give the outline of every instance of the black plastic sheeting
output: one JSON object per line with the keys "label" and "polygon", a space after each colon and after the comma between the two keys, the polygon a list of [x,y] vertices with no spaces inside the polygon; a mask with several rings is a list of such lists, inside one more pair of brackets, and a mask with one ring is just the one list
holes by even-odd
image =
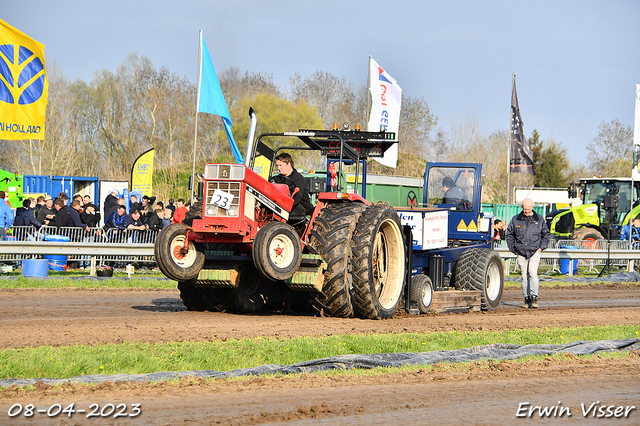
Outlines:
{"label": "black plastic sheeting", "polygon": [[332,370],[369,369],[383,367],[395,367],[415,365],[423,365],[441,362],[462,362],[496,360],[511,360],[533,355],[549,355],[563,353],[569,353],[575,355],[584,355],[604,351],[629,351],[633,349],[640,351],[640,339],[621,339],[623,340],[580,341],[559,345],[546,344],[540,345],[519,345],[498,343],[457,350],[414,353],[394,353],[359,355],[343,355],[302,362],[290,365],[277,365],[271,364],[222,372],[210,370],[194,371],[177,371],[142,374],[92,375],[73,377],[69,379],[42,378],[28,379],[8,379],[0,380],[0,386],[18,386],[33,385],[39,381],[52,385],[68,382],[85,383],[97,383],[109,381],[160,381],[176,379],[181,377],[190,376],[201,378],[226,378],[253,375],[307,373]]}
{"label": "black plastic sheeting", "polygon": [[[555,281],[572,282],[588,283],[593,282],[640,282],[640,273],[633,271],[635,272],[622,272],[608,275],[601,277],[571,277],[567,276],[561,277],[556,276],[552,277],[541,275],[539,277],[540,282],[553,282]],[[521,282],[522,280],[521,275],[516,277],[505,277],[505,281],[514,281]]]}

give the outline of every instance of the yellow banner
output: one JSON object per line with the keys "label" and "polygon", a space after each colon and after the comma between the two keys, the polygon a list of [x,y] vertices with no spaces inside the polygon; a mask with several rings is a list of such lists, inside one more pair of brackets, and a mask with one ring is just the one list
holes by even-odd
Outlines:
{"label": "yellow banner", "polygon": [[265,180],[269,178],[269,174],[272,165],[268,158],[262,155],[260,155],[255,158],[253,171],[262,176]]}
{"label": "yellow banner", "polygon": [[150,197],[152,196],[152,179],[153,173],[154,149],[152,148],[139,156],[132,167],[131,180],[131,191],[138,190],[142,196],[146,195]]}
{"label": "yellow banner", "polygon": [[48,98],[48,82],[45,69],[44,45],[26,35],[0,19],[0,139],[11,140],[38,139],[44,139],[45,127],[45,117]]}

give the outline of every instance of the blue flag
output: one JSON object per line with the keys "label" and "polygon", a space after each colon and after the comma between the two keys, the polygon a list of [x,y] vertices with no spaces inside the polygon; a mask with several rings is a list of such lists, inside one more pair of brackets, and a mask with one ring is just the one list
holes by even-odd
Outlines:
{"label": "blue flag", "polygon": [[201,32],[200,34],[200,64],[197,100],[197,112],[203,112],[221,116],[223,120],[224,125],[232,150],[234,156],[238,164],[243,164],[243,159],[232,133],[232,123],[229,111],[225,101],[213,63]]}

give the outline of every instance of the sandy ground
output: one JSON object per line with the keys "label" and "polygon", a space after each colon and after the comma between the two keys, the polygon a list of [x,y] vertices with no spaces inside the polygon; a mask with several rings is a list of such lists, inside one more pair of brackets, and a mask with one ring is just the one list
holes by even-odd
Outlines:
{"label": "sandy ground", "polygon": [[[319,377],[308,375],[298,378],[256,378],[239,381],[204,381],[184,379],[177,384],[109,383],[91,387],[72,385],[62,388],[43,385],[32,391],[13,389],[0,392],[0,424],[233,424],[242,425],[286,422],[292,424],[360,424],[375,425],[401,421],[441,424],[511,424],[515,422],[601,424],[605,419],[583,414],[581,404],[587,409],[594,403],[609,406],[636,407],[615,420],[616,424],[640,424],[640,358],[634,352],[627,358],[611,360],[597,358],[587,361],[571,356],[564,359],[522,363],[486,362],[462,366],[438,366],[406,373],[366,377]],[[115,343],[127,341],[196,341],[263,336],[270,337],[314,336],[344,334],[422,332],[456,330],[495,330],[593,325],[640,324],[640,286],[616,284],[543,289],[539,310],[520,309],[521,296],[518,290],[506,289],[501,309],[497,312],[416,316],[404,314],[385,321],[321,318],[310,315],[286,315],[277,313],[242,315],[185,311],[175,290],[0,290],[0,348],[52,345]],[[568,408],[572,416],[540,416],[538,411],[524,418],[515,417],[524,402],[534,406]],[[114,418],[114,414],[87,419],[92,403],[109,413],[109,402],[117,406],[116,412],[135,413],[134,403],[141,403],[139,416]],[[46,410],[71,405],[88,412],[74,413],[72,417],[48,417]],[[37,406],[33,417],[9,416],[9,409],[30,404]]]}

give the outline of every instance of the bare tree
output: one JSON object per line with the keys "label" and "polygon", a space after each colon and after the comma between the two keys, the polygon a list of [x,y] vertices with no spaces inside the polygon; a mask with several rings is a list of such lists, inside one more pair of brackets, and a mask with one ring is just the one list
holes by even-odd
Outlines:
{"label": "bare tree", "polygon": [[[304,101],[317,108],[318,112],[323,124],[324,128],[331,128],[334,123],[341,123],[349,118],[344,116],[344,110],[340,107],[345,105],[345,102],[356,97],[350,83],[331,74],[323,71],[316,71],[313,75],[304,79],[297,72],[290,80],[291,99],[295,104]],[[348,108],[349,114],[352,112],[352,108]],[[358,107],[356,104],[355,108],[357,111]]]}
{"label": "bare tree", "polygon": [[632,151],[633,131],[631,126],[623,126],[617,118],[609,123],[602,122],[599,127],[600,133],[592,142],[587,145],[587,149],[589,152],[587,159],[591,170],[604,176],[614,177],[615,176],[628,176],[632,168]]}
{"label": "bare tree", "polygon": [[[49,95],[45,123],[45,136],[43,140],[30,140],[16,141],[13,146],[12,153],[9,157],[12,167],[24,174],[59,174],[66,175],[81,172],[84,166],[91,166],[78,157],[80,133],[74,121],[75,106],[68,90],[69,82],[59,71],[57,64],[54,62],[47,67],[49,86]],[[91,167],[87,172],[91,173]]]}

